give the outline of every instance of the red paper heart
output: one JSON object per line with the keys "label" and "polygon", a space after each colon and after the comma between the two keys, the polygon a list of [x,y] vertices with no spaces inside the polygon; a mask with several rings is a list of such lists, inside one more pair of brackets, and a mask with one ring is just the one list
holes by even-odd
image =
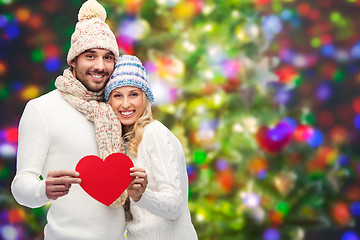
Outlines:
{"label": "red paper heart", "polygon": [[98,201],[108,206],[112,204],[127,188],[132,180],[130,168],[134,166],[130,158],[124,154],[120,153],[113,153],[107,157],[104,161],[97,156],[91,155],[83,157],[78,163],[75,170],[80,173],[80,177],[82,181],[80,185],[89,195]]}

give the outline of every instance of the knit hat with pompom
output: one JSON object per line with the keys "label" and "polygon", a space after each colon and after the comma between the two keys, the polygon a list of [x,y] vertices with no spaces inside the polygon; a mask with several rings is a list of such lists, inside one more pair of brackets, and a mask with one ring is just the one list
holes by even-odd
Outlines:
{"label": "knit hat with pompom", "polygon": [[99,4],[96,0],[87,0],[82,6],[79,11],[78,18],[79,21],[76,25],[75,30],[71,38],[71,46],[68,53],[67,57],[67,61],[69,65],[71,65],[71,61],[79,55],[85,51],[93,48],[97,48],[109,50],[114,53],[115,61],[119,58],[119,51],[118,47],[114,33],[110,30],[109,26],[105,22],[106,16],[106,12],[103,6]]}

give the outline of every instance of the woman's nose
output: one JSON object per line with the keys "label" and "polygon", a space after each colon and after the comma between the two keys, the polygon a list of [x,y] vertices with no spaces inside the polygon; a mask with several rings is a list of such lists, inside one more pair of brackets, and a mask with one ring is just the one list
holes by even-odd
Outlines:
{"label": "woman's nose", "polygon": [[125,96],[122,103],[122,107],[126,109],[126,108],[130,107],[130,102],[128,98],[126,97]]}

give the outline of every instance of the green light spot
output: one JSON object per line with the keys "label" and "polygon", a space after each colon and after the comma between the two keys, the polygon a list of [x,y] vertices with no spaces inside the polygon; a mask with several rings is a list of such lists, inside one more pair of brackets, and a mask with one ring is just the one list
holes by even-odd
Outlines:
{"label": "green light spot", "polygon": [[309,112],[305,113],[303,113],[301,117],[301,122],[303,122],[305,124],[309,125],[313,125],[315,123],[316,119],[315,115],[313,113]]}
{"label": "green light spot", "polygon": [[335,72],[333,76],[334,81],[339,83],[343,81],[344,79],[345,74],[343,70],[339,70]]}
{"label": "green light spot", "polygon": [[340,13],[338,12],[333,12],[330,16],[331,21],[335,23],[339,22],[339,20],[340,22],[342,18]]}
{"label": "green light spot", "polygon": [[8,97],[9,93],[8,89],[4,87],[1,87],[0,90],[0,99],[6,99]]}
{"label": "green light spot", "polygon": [[31,57],[34,62],[41,62],[44,58],[44,54],[42,50],[38,49],[36,50],[35,50],[31,53]]}
{"label": "green light spot", "polygon": [[282,11],[283,9],[282,4],[279,2],[274,2],[272,6],[272,7],[274,11],[274,12],[278,13]]}
{"label": "green light spot", "polygon": [[12,3],[12,0],[0,0],[0,5],[8,5]]}
{"label": "green light spot", "polygon": [[299,75],[294,81],[294,85],[297,87],[301,85],[303,81],[303,80]]}
{"label": "green light spot", "polygon": [[283,202],[279,202],[276,206],[276,208],[275,209],[280,212],[283,216],[289,213],[290,209],[289,205],[287,204],[289,203]]}
{"label": "green light spot", "polygon": [[9,169],[7,169],[3,167],[3,168],[0,169],[0,179],[7,179],[9,177],[10,173]]}
{"label": "green light spot", "polygon": [[205,163],[206,157],[207,155],[205,151],[203,150],[196,150],[194,153],[194,159],[195,163],[200,164],[201,164]]}
{"label": "green light spot", "polygon": [[321,46],[321,42],[319,38],[315,38],[311,39],[311,45],[315,48],[317,48]]}

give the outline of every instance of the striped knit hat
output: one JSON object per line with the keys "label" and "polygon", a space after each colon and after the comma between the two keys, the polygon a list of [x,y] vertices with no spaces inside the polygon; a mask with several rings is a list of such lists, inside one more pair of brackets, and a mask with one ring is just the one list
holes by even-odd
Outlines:
{"label": "striped knit hat", "polygon": [[105,97],[106,103],[109,99],[110,93],[116,88],[126,86],[132,86],[137,87],[143,90],[152,104],[154,100],[153,94],[150,88],[149,81],[149,76],[146,70],[143,66],[141,62],[137,57],[130,55],[123,55],[119,57],[119,58],[115,66],[112,74],[108,82],[105,87]]}
{"label": "striped knit hat", "polygon": [[67,57],[67,61],[69,65],[71,65],[71,61],[79,55],[85,51],[94,48],[104,49],[109,50],[114,53],[115,58],[115,62],[119,56],[119,51],[116,39],[113,33],[105,22],[106,16],[106,12],[103,6],[95,0],[87,0],[82,6],[79,11],[78,16],[79,21],[76,25],[75,30],[71,37],[71,46],[68,53]]}

